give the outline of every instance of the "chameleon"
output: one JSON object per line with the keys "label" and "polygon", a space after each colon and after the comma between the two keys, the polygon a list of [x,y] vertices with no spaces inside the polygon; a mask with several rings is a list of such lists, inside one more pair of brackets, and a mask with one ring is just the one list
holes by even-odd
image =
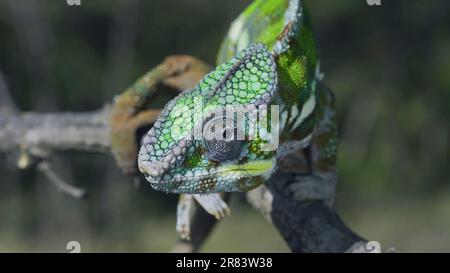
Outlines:
{"label": "chameleon", "polygon": [[[217,67],[198,82],[195,87],[185,90],[175,98],[168,102],[152,127],[142,140],[137,161],[139,170],[154,189],[163,192],[180,194],[177,216],[177,230],[183,238],[189,238],[187,227],[189,205],[195,200],[209,213],[219,218],[229,214],[228,206],[219,195],[224,192],[245,192],[263,185],[276,172],[281,171],[301,173],[305,175],[335,173],[337,146],[337,129],[333,93],[322,81],[317,46],[308,13],[301,0],[255,0],[232,23],[218,54]],[[292,161],[298,161],[298,166],[292,167]],[[263,121],[255,125],[258,118]]]}

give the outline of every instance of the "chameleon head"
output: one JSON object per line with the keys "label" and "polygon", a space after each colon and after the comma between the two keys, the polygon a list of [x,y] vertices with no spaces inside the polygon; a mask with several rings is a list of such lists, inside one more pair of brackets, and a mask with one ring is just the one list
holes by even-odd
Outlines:
{"label": "chameleon head", "polygon": [[263,44],[255,44],[248,47],[204,77],[194,88],[186,90],[167,104],[160,116],[144,138],[138,157],[138,168],[156,190],[178,193],[203,193],[239,191],[246,191],[259,185],[271,174],[275,165],[275,151],[266,151],[261,148],[267,138],[262,137],[263,130],[255,125],[256,117],[260,117],[262,109],[268,106],[277,90],[277,80],[276,65],[272,55]]}

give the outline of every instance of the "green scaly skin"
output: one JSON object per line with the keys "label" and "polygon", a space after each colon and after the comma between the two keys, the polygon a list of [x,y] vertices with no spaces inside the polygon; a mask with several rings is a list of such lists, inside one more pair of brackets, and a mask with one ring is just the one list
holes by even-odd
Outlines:
{"label": "green scaly skin", "polygon": [[[261,151],[260,145],[263,140],[259,138],[244,141],[239,155],[222,161],[213,160],[208,154],[208,146],[200,139],[193,140],[194,128],[205,123],[208,118],[208,113],[229,105],[245,107],[272,104],[280,106],[281,143],[292,140],[303,141],[298,148],[305,148],[310,142],[317,115],[317,53],[311,30],[299,1],[255,1],[234,23],[219,55],[219,61],[242,47],[243,49],[204,78],[195,88],[187,90],[168,104],[157,121],[144,140],[139,155],[139,169],[156,190],[175,193],[203,194],[222,192],[246,191],[259,185],[269,178],[276,167],[277,153],[273,151]],[[176,126],[178,138],[172,136]],[[200,102],[205,108],[194,106]],[[251,41],[263,42],[249,45]],[[201,98],[198,103],[194,98]]]}
{"label": "green scaly skin", "polygon": [[210,113],[229,106],[241,107],[267,105],[276,93],[277,81],[275,63],[273,57],[264,45],[258,44],[248,47],[204,77],[194,89],[184,91],[181,95],[169,102],[152,128],[145,137],[138,157],[139,167],[153,187],[158,190],[176,193],[208,193],[242,191],[246,191],[260,184],[261,180],[256,178],[264,176],[274,168],[276,153],[272,151],[259,151],[259,145],[263,140],[258,136],[252,140],[243,141],[239,154],[232,158],[223,161],[213,160],[208,154],[208,146],[201,137],[194,139],[194,127],[201,126],[207,120]]}
{"label": "green scaly skin", "polygon": [[[167,104],[154,126],[144,138],[138,157],[139,169],[154,189],[165,192],[191,194],[209,212],[216,215],[227,208],[215,198],[206,200],[201,198],[202,195],[211,196],[215,193],[248,191],[264,183],[276,169],[284,169],[281,163],[287,156],[309,149],[312,156],[304,170],[297,171],[308,173],[335,172],[335,166],[337,138],[333,94],[320,81],[317,47],[308,16],[300,0],[256,0],[233,22],[228,34],[223,41],[218,57],[219,66],[200,81],[196,87],[185,91]],[[259,135],[254,139],[245,139],[229,149],[225,149],[217,154],[205,140],[195,138],[197,130],[215,116],[220,116],[220,110],[227,106],[239,106],[245,109],[251,109],[266,104],[279,106],[280,147],[274,151],[266,151],[260,148],[269,141]],[[250,127],[249,118],[243,117],[243,123],[246,130]],[[182,198],[181,201],[186,200],[193,198]]]}

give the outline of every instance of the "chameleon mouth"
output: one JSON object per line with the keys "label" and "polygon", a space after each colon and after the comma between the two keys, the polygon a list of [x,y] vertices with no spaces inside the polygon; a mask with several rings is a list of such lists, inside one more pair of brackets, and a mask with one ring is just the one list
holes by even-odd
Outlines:
{"label": "chameleon mouth", "polygon": [[187,171],[184,175],[178,174],[170,174],[170,173],[159,176],[153,176],[146,172],[143,173],[147,181],[149,181],[152,187],[158,188],[161,186],[171,183],[176,183],[204,181],[208,180],[210,181],[225,180],[230,181],[237,180],[241,178],[249,178],[259,176],[270,176],[274,169],[275,165],[275,159],[269,159],[265,160],[258,160],[242,164],[230,164],[206,171],[194,170],[196,171]]}

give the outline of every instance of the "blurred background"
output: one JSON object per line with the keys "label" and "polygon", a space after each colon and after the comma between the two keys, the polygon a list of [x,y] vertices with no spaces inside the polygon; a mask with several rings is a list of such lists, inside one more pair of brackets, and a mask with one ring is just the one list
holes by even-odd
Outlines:
{"label": "blurred background", "polygon": [[[408,0],[382,1],[382,6],[368,6],[365,0],[304,0],[310,12],[320,48],[322,69],[325,74],[325,81],[335,92],[338,104],[340,139],[338,163],[339,179],[336,206],[343,220],[356,232],[366,238],[380,241],[383,249],[392,246],[403,252],[425,251],[450,252],[450,246],[450,141],[450,2],[445,0]],[[247,0],[111,0],[81,1],[81,6],[68,6],[66,1],[36,0],[0,0],[0,78],[21,110],[46,112],[61,111],[85,111],[100,108],[128,86],[138,77],[171,54],[190,54],[213,64],[222,38],[231,22],[251,1]],[[89,195],[86,200],[77,200],[61,193],[41,174],[34,170],[18,171],[12,156],[0,154],[0,252],[64,252],[68,241],[79,240],[83,251],[130,252],[167,252],[178,238],[175,229],[176,196],[153,191],[146,183],[136,188],[131,178],[120,174],[111,156],[71,152],[54,157],[57,171],[68,181],[87,190]],[[235,195],[231,207],[233,213],[219,224],[201,251],[248,252],[289,252],[288,248],[275,228],[245,202],[242,196]]]}

